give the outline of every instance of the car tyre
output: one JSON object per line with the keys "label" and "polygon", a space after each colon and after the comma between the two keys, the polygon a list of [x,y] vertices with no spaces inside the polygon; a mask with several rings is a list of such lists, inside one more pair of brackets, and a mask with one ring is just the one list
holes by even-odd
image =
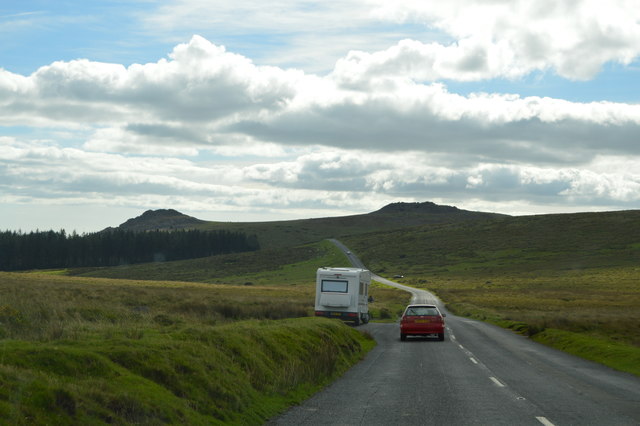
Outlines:
{"label": "car tyre", "polygon": [[442,333],[438,333],[438,339],[439,341],[443,341],[445,340],[445,336],[444,332]]}
{"label": "car tyre", "polygon": [[407,338],[406,334],[402,333],[400,335],[400,340],[402,341],[406,341],[406,336]]}

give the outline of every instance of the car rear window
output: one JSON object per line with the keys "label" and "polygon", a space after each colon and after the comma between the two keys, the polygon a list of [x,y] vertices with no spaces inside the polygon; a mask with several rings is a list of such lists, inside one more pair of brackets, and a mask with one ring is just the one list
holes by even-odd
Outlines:
{"label": "car rear window", "polygon": [[413,308],[408,308],[405,315],[408,316],[430,316],[439,315],[439,311],[435,308],[427,307],[411,307]]}
{"label": "car rear window", "polygon": [[321,292],[329,292],[348,293],[348,282],[340,280],[322,280],[321,287]]}

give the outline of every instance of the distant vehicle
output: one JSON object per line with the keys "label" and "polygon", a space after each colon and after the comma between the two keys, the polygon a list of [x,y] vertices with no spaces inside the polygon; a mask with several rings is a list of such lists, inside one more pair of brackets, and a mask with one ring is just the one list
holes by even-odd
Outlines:
{"label": "distant vehicle", "polygon": [[393,278],[404,278],[404,276],[402,275],[396,274],[398,275],[394,275]]}
{"label": "distant vehicle", "polygon": [[331,268],[327,267],[317,269],[316,284],[315,315],[333,318],[339,318],[345,321],[352,322],[356,325],[369,322],[370,316],[368,311],[369,291],[371,276],[370,270],[356,268]]}
{"label": "distant vehicle", "polygon": [[407,306],[402,316],[400,324],[400,340],[405,341],[408,336],[426,336],[433,335],[438,337],[438,340],[443,341],[445,336],[445,322],[444,318],[446,314],[441,313],[436,305],[420,304],[416,304]]}

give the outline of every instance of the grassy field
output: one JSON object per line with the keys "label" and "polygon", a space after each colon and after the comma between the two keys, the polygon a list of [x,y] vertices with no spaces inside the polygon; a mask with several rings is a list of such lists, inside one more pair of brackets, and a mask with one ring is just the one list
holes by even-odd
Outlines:
{"label": "grassy field", "polygon": [[189,281],[205,283],[220,283],[246,285],[297,285],[315,281],[315,269],[328,265],[344,265],[348,262],[345,256],[328,241],[303,246],[266,249],[258,251],[216,256],[180,261],[129,265],[107,268],[83,268],[64,271],[66,275],[149,280],[166,280]]}
{"label": "grassy field", "polygon": [[349,237],[343,241],[373,270],[383,275],[403,274],[405,278],[398,280],[409,285],[434,291],[454,313],[489,321],[515,330],[541,342],[618,369],[640,375],[640,211],[534,216],[459,224],[440,225],[416,228],[412,232],[400,231]]}
{"label": "grassy field", "polygon": [[290,318],[307,315],[309,308],[309,290],[303,287],[288,287],[209,285],[193,283],[121,280],[42,274],[0,273],[0,419],[7,424],[150,424],[169,423],[192,424],[260,424],[286,407],[307,397],[359,359],[374,345],[371,339],[340,322],[316,318]]}
{"label": "grassy field", "polygon": [[[225,255],[182,261],[148,264],[133,265],[111,268],[81,269],[49,272],[65,275],[110,278],[130,278],[142,280],[174,280],[218,284],[224,283],[248,287],[256,286],[285,287],[291,290],[291,294],[301,294],[309,315],[313,314],[315,291],[315,271],[321,266],[349,266],[347,258],[329,241],[322,242],[296,247],[261,250],[254,252]],[[402,310],[410,298],[406,292],[373,283],[370,293],[375,299],[369,306],[375,320],[395,320],[397,313]]]}
{"label": "grassy field", "polygon": [[[285,408],[310,396],[361,358],[375,344],[368,336],[336,320],[312,318],[315,292],[315,270],[322,265],[346,266],[346,257],[331,244],[325,242],[289,250],[283,249],[186,261],[113,268],[0,273],[0,424],[150,424],[169,423],[192,424],[260,424]],[[376,300],[369,306],[379,321],[395,321],[395,311],[409,299],[407,293],[375,284],[371,292]]]}

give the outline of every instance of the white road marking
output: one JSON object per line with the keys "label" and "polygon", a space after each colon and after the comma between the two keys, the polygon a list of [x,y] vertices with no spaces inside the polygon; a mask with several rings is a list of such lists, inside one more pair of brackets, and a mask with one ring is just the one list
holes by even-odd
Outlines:
{"label": "white road marking", "polygon": [[505,385],[499,381],[499,380],[494,377],[490,377],[490,378],[497,386],[501,387],[505,387]]}
{"label": "white road marking", "polygon": [[546,426],[556,426],[551,422],[546,418],[547,417],[542,416],[536,416],[536,419],[541,423]]}
{"label": "white road marking", "polygon": [[478,364],[478,362],[475,358],[471,357],[469,358],[474,364]]}

